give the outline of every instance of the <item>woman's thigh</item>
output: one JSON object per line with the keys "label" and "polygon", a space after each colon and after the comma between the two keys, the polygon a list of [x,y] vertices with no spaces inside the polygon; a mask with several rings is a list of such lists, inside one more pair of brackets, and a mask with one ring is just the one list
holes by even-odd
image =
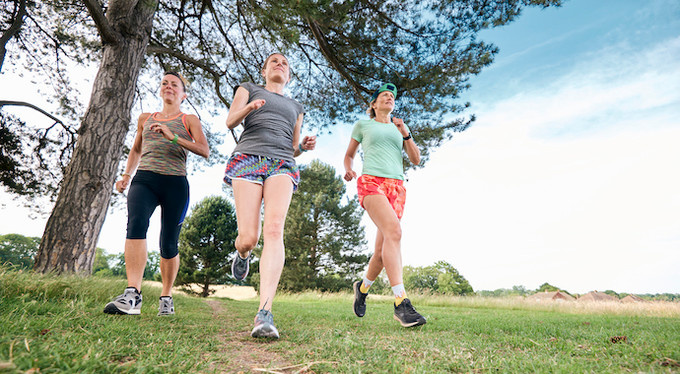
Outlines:
{"label": "woman's thigh", "polygon": [[265,230],[282,233],[285,220],[292,196],[294,185],[291,179],[286,175],[277,175],[266,179],[264,185],[264,214]]}
{"label": "woman's thigh", "polygon": [[364,207],[369,216],[383,236],[383,238],[394,239],[400,240],[401,236],[401,230],[400,221],[392,206],[388,200],[384,195],[369,195],[364,197]]}
{"label": "woman's thigh", "polygon": [[232,183],[237,221],[239,235],[255,235],[259,238],[261,209],[263,197],[263,186],[257,183],[252,182],[240,179],[234,179]]}

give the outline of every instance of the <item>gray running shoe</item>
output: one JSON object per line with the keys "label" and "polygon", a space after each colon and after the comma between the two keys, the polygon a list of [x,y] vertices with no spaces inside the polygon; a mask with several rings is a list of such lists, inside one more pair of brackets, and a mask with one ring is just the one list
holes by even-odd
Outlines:
{"label": "gray running shoe", "polygon": [[112,301],[107,304],[104,309],[104,313],[110,314],[133,315],[138,315],[141,313],[142,299],[142,295],[133,287],[129,287],[125,289],[124,293],[118,296]]}
{"label": "gray running shoe", "polygon": [[353,286],[354,292],[354,298],[353,307],[355,315],[359,317],[364,317],[366,310],[366,305],[365,301],[368,293],[363,293],[359,290],[362,283],[362,279],[358,281],[354,282]]}
{"label": "gray running shoe", "polygon": [[279,335],[278,331],[274,325],[273,320],[273,316],[271,312],[267,310],[262,309],[257,313],[255,321],[255,325],[251,333],[251,336],[257,338],[261,337],[266,338],[273,338],[278,339]]}
{"label": "gray running shoe", "polygon": [[233,277],[239,280],[244,280],[247,276],[249,272],[249,265],[251,257],[250,255],[245,259],[241,258],[240,254],[237,251],[233,261],[231,269]]}
{"label": "gray running shoe", "polygon": [[159,309],[158,316],[162,316],[173,315],[175,314],[173,299],[171,296],[164,296],[159,298]]}
{"label": "gray running shoe", "polygon": [[399,306],[395,306],[394,311],[394,319],[400,322],[401,325],[405,327],[411,327],[426,324],[426,319],[415,310],[408,298],[405,298]]}

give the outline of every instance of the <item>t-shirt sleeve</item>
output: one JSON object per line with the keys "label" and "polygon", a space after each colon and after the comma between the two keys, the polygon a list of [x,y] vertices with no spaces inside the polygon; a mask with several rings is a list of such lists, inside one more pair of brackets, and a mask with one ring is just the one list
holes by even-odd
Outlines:
{"label": "t-shirt sleeve", "polygon": [[243,82],[236,87],[236,88],[241,87],[248,91],[248,92],[252,94],[253,92],[254,87],[252,86],[256,86],[253,83],[249,82]]}
{"label": "t-shirt sleeve", "polygon": [[295,101],[298,112],[298,117],[299,115],[300,114],[306,114],[306,112],[303,105],[296,100]]}
{"label": "t-shirt sleeve", "polygon": [[352,131],[351,137],[358,142],[361,143],[363,139],[363,134],[361,130],[361,122],[357,121],[354,126],[353,130]]}

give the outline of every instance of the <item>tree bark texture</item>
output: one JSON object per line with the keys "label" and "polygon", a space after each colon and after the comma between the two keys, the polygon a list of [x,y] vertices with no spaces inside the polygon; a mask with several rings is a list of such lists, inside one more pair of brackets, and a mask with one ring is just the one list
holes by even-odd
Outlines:
{"label": "tree bark texture", "polygon": [[66,170],[55,206],[47,222],[33,270],[42,272],[91,274],[97,241],[106,215],[126,135],[130,126],[130,114],[133,103],[137,81],[151,33],[153,17],[157,9],[157,0],[111,0],[106,16],[110,27],[118,33],[116,40],[107,39],[103,46],[101,64],[95,79],[89,106],[78,131],[79,135],[72,159]]}

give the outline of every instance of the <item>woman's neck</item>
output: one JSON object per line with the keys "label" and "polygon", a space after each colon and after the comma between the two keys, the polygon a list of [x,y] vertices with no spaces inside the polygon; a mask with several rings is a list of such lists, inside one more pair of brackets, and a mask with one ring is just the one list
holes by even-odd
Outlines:
{"label": "woman's neck", "polygon": [[285,83],[273,82],[267,82],[265,86],[265,89],[271,92],[277,93],[278,94],[283,95],[284,89],[285,87]]}
{"label": "woman's neck", "polygon": [[163,105],[163,109],[159,112],[159,115],[163,118],[170,118],[174,117],[180,113],[181,113],[180,105],[168,104],[167,103]]}
{"label": "woman's neck", "polygon": [[374,119],[375,121],[383,123],[390,123],[391,121],[391,119],[390,112],[376,112],[376,115]]}

